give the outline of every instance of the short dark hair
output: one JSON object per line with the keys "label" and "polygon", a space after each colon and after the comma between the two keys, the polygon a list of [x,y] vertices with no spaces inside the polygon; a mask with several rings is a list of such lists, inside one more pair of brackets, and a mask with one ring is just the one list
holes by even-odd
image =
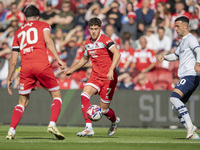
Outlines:
{"label": "short dark hair", "polygon": [[163,27],[158,27],[157,29],[158,30],[156,31],[161,30],[165,31],[165,28]]}
{"label": "short dark hair", "polygon": [[175,22],[180,21],[184,22],[189,24],[189,20],[186,16],[183,16],[176,18]]}
{"label": "short dark hair", "polygon": [[100,27],[101,27],[101,23],[102,23],[100,19],[96,17],[92,18],[91,18],[88,23],[89,27],[92,26],[96,25]]}
{"label": "short dark hair", "polygon": [[33,5],[31,5],[27,6],[24,10],[25,17],[39,16],[40,16],[40,12],[38,8],[37,7]]}

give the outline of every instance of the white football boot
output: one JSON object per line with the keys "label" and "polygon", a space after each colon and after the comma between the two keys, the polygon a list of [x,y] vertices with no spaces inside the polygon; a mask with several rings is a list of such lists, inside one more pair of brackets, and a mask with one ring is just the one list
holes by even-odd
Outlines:
{"label": "white football boot", "polygon": [[187,134],[186,139],[191,139],[196,133],[195,132],[197,131],[197,127],[193,125],[189,128],[187,128]]}
{"label": "white football boot", "polygon": [[191,138],[189,139],[194,140],[199,140],[199,135],[195,132]]}
{"label": "white football boot", "polygon": [[118,117],[116,117],[116,119],[115,123],[112,123],[108,132],[108,136],[112,136],[114,133],[115,135],[115,133],[120,122],[120,118]]}
{"label": "white football boot", "polygon": [[15,134],[13,134],[13,133],[9,131],[7,137],[6,135],[6,139],[10,140],[15,139]]}
{"label": "white football boot", "polygon": [[48,132],[52,134],[56,136],[55,137],[59,140],[64,140],[65,138],[63,134],[61,133],[60,132],[57,128],[57,127],[49,125],[47,129],[47,133]]}
{"label": "white football boot", "polygon": [[86,127],[82,132],[78,132],[77,135],[77,136],[81,137],[86,136],[93,136],[94,134],[94,130],[91,128]]}

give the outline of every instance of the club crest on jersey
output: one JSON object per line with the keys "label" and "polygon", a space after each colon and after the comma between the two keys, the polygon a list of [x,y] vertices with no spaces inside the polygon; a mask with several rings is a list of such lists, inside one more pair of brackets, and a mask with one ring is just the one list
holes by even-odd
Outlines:
{"label": "club crest on jersey", "polygon": [[24,84],[22,83],[20,83],[19,88],[20,90],[24,90]]}

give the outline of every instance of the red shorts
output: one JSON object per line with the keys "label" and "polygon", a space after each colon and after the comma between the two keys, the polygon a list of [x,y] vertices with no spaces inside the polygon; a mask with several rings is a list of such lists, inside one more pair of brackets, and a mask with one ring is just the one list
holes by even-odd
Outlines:
{"label": "red shorts", "polygon": [[39,81],[41,85],[42,85],[50,91],[56,91],[60,89],[56,78],[53,72],[51,65],[49,64],[43,63],[45,64],[38,63],[34,63],[32,64],[27,64],[22,66],[20,74],[19,90],[19,94],[21,95],[25,95],[30,93],[32,89],[36,86],[36,82]]}
{"label": "red shorts", "polygon": [[98,79],[95,77],[91,76],[88,81],[85,85],[86,86],[91,86],[97,90],[102,102],[105,103],[110,103],[114,94],[115,89],[117,84],[117,78],[116,78],[113,80],[104,80]]}

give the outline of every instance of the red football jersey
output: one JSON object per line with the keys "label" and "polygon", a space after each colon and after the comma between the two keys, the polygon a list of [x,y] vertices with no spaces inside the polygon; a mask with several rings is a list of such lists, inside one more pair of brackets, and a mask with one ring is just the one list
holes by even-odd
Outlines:
{"label": "red football jersey", "polygon": [[118,67],[121,68],[123,68],[126,63],[128,60],[128,59],[131,55],[132,58],[134,54],[134,50],[135,51],[131,46],[127,51],[123,49],[120,50],[120,53],[121,55]]}
{"label": "red football jersey", "polygon": [[[92,41],[92,39],[90,38],[86,41],[85,46],[85,50],[84,54],[85,56],[89,56],[91,59],[93,68],[92,71],[91,76],[95,76],[95,77],[103,80],[107,80],[107,74],[112,63],[113,55],[113,54],[109,49],[116,45],[114,43],[107,35],[101,34],[100,35],[96,41]],[[114,72],[114,77],[117,78],[117,75],[115,69]]]}
{"label": "red football jersey", "polygon": [[155,63],[156,61],[155,53],[151,50],[147,49],[143,49],[145,50],[136,50],[134,53],[133,59],[133,63],[136,63],[136,68],[140,71],[141,71],[146,68],[152,63]]}
{"label": "red football jersey", "polygon": [[[21,25],[24,24],[25,20],[25,16],[23,12],[19,11],[17,11],[16,14],[17,19],[19,24]],[[10,11],[8,11],[6,15],[6,20],[7,20],[12,17],[14,16],[12,12]]]}
{"label": "red football jersey", "polygon": [[21,65],[23,65],[25,63],[30,63],[36,62],[45,63],[49,63],[47,55],[47,50],[44,38],[43,31],[46,30],[51,30],[50,26],[47,23],[39,21],[28,21],[21,27],[16,31],[14,38],[13,44],[12,46],[13,50],[17,50],[18,52],[20,49],[21,59]]}

